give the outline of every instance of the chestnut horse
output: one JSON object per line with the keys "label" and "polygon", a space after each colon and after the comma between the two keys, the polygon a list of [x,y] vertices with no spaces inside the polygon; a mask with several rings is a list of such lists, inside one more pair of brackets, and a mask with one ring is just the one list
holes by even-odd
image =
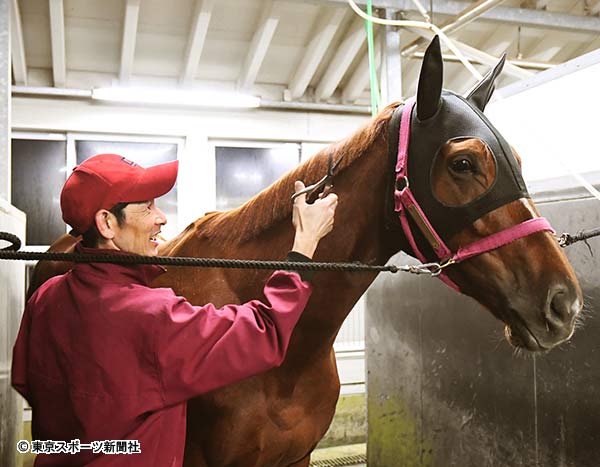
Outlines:
{"label": "chestnut horse", "polygon": [[[294,331],[284,362],[278,368],[189,400],[185,465],[191,467],[307,467],[313,449],[324,435],[333,417],[340,389],[333,344],[345,317],[376,277],[374,273],[318,272],[313,279],[314,293]],[[388,156],[388,128],[397,103],[392,104],[352,136],[325,149],[237,209],[209,214],[190,225],[184,232],[161,247],[162,255],[259,259],[283,259],[293,240],[290,197],[295,180],[315,181],[327,171],[330,156],[341,161],[335,175],[335,190],[339,197],[334,230],[322,240],[314,258],[319,261],[359,261],[381,265],[400,250],[412,252],[404,235],[389,227],[390,199],[393,195],[393,164]],[[536,351],[547,350],[571,337],[582,302],[581,292],[573,271],[552,233],[545,231],[535,233],[446,269],[450,279],[504,323],[507,337],[513,345]],[[460,206],[475,200],[493,185],[498,168],[489,147],[478,138],[448,139],[431,168],[432,192],[447,206]],[[193,269],[172,267],[154,285],[169,286],[196,305],[211,302],[219,306],[262,297],[262,287],[270,272],[232,269]],[[538,216],[531,199],[521,197],[487,213],[445,241],[452,250]],[[433,95],[432,105],[440,105],[441,78],[432,77],[442,66],[439,53],[426,53],[419,83],[418,97]],[[47,277],[60,272],[41,263],[30,292]],[[480,83],[480,95],[487,94],[484,105],[493,89],[494,76]]]}

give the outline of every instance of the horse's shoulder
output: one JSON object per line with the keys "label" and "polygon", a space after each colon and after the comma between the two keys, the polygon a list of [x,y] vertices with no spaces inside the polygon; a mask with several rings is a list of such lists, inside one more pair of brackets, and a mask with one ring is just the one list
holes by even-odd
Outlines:
{"label": "horse's shoulder", "polygon": [[[29,299],[37,289],[49,279],[55,276],[66,273],[72,267],[73,263],[58,261],[41,261],[36,264],[31,277],[27,293],[27,299]],[[61,252],[72,253],[80,237],[74,237],[68,234],[65,234],[60,237],[49,247],[48,252]]]}
{"label": "horse's shoulder", "polygon": [[52,243],[48,250],[50,252],[67,252],[69,253],[74,251],[76,245],[82,237],[74,237],[69,234],[64,234]]}

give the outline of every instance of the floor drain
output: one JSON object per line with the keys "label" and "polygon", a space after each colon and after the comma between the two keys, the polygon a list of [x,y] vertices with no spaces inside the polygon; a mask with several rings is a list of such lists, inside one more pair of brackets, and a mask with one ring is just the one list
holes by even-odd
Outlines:
{"label": "floor drain", "polygon": [[350,466],[356,464],[362,463],[366,463],[366,457],[363,453],[359,455],[354,455],[323,460],[310,461],[310,467],[337,467]]}

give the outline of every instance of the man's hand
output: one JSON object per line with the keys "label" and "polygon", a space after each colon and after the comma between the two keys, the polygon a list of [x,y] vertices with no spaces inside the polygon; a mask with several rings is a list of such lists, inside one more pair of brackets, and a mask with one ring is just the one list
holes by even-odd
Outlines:
{"label": "man's hand", "polygon": [[[338,201],[337,194],[331,193],[324,197],[320,197],[312,204],[307,204],[305,194],[299,196],[294,200],[293,217],[293,224],[296,230],[296,234],[292,250],[311,258],[315,251],[320,240],[329,233],[333,229],[334,221],[334,216]],[[305,188],[304,184],[300,181],[295,181],[295,193]]]}

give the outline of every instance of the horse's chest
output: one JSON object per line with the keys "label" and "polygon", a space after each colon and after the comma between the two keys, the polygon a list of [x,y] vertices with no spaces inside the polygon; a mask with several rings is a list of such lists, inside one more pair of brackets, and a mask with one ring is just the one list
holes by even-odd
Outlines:
{"label": "horse's chest", "polygon": [[[203,449],[214,462],[208,461],[208,466],[215,467],[225,465],[287,467],[298,461],[309,454],[327,430],[334,414],[339,390],[335,368],[326,364],[318,371],[311,371],[285,378],[277,371],[248,380],[218,393],[213,403],[221,408],[218,412],[220,416],[211,423],[212,427],[208,429],[210,436],[202,441]],[[216,439],[227,440],[227,452],[217,447],[223,443],[215,443]],[[188,412],[188,421],[194,424],[190,417],[194,417],[193,413]],[[195,414],[198,418],[202,417],[205,423],[209,421],[200,414]]]}

